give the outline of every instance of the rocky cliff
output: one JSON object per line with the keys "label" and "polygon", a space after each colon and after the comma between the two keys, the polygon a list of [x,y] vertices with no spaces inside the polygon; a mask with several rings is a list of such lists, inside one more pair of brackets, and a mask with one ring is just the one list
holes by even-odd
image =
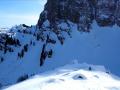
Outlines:
{"label": "rocky cliff", "polygon": [[120,0],[48,0],[45,6],[44,10],[40,15],[40,17],[38,21],[38,26],[41,27],[44,21],[49,20],[50,24],[50,26],[54,28],[56,27],[58,22],[63,21],[67,22],[68,20],[72,22],[77,23],[78,27],[78,30],[87,31],[89,31],[91,27],[91,22],[92,24],[93,20],[96,20],[99,26],[113,26],[115,23],[120,26],[120,9]]}

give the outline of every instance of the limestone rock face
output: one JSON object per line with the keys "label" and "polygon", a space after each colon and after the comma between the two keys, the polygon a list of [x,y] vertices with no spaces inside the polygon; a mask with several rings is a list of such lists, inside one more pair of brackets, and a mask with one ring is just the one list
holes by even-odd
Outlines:
{"label": "limestone rock face", "polygon": [[40,15],[38,22],[37,26],[38,25],[40,28],[45,20],[49,20],[50,24],[54,27],[56,24],[58,22],[62,20],[66,21],[68,20],[72,22],[77,24],[78,25],[78,29],[85,31],[89,31],[91,24],[93,20],[96,20],[99,26],[111,26],[115,24],[116,22],[119,26],[120,24],[120,6],[120,0],[48,0],[45,6],[44,10]]}

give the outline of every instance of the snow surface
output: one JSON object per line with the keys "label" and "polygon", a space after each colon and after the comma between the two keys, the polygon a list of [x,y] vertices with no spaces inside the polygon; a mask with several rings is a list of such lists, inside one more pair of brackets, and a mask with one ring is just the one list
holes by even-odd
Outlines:
{"label": "snow surface", "polygon": [[85,62],[90,64],[103,65],[108,69],[114,73],[120,76],[120,41],[120,28],[117,26],[116,25],[112,27],[99,27],[95,21],[92,25],[92,29],[90,33],[86,33],[77,31],[77,26],[73,24],[71,24],[72,34],[72,38],[67,38],[65,41],[64,45],[62,47],[60,44],[56,44],[54,48],[55,54],[52,59],[53,60],[46,60],[44,67],[48,69],[47,66],[52,67],[52,68],[60,66],[65,64],[71,61],[71,60],[78,59],[80,63],[84,63]]}
{"label": "snow surface", "polygon": [[[99,27],[95,21],[92,25],[92,29],[90,33],[79,32],[77,29],[77,25],[70,22],[69,21],[70,25],[69,27],[71,30],[71,37],[69,36],[65,33],[63,33],[63,36],[66,37],[64,44],[62,46],[60,43],[57,39],[57,36],[53,33],[49,32],[51,31],[49,30],[43,33],[45,35],[49,34],[51,37],[55,39],[57,43],[54,45],[50,45],[46,48],[52,48],[54,52],[52,58],[47,58],[45,61],[45,63],[41,68],[39,63],[40,57],[41,49],[44,42],[38,41],[36,39],[33,35],[16,32],[17,30],[21,30],[25,27],[20,26],[13,28],[14,36],[14,37],[19,38],[20,41],[22,45],[29,44],[31,40],[35,42],[35,45],[30,45],[28,51],[22,59],[18,59],[17,55],[20,50],[21,52],[22,47],[19,47],[15,48],[14,46],[14,52],[12,53],[8,53],[4,55],[3,52],[0,52],[0,55],[5,57],[3,58],[5,58],[4,62],[0,63],[0,83],[4,86],[11,85],[9,84],[14,84],[17,82],[18,78],[22,76],[28,74],[26,75],[30,76],[33,74],[43,73],[43,72],[51,70],[64,65],[71,62],[71,60],[75,60],[77,59],[79,63],[83,63],[85,62],[89,64],[102,65],[103,65],[108,69],[114,74],[116,74],[120,76],[120,33],[120,27],[116,26],[116,25],[112,27]],[[64,28],[62,29],[68,28],[67,24],[63,23],[62,23],[58,25],[60,26],[58,27]],[[29,29],[27,29],[27,31],[31,31],[34,33],[36,29],[36,27],[34,26]],[[49,23],[47,22],[44,23],[48,25],[46,26],[49,26]]]}
{"label": "snow surface", "polygon": [[[2,90],[120,90],[120,78],[117,77],[107,72],[103,66],[89,65],[84,63],[84,64],[75,63],[73,64],[69,64],[64,66],[48,72],[43,73],[39,75],[39,74],[35,76],[30,79],[23,82],[9,87]],[[90,68],[92,69],[89,69]]]}

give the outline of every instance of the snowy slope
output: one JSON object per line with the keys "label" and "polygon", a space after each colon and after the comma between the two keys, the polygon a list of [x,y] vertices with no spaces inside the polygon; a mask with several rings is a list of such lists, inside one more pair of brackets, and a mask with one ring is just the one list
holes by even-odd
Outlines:
{"label": "snowy slope", "polygon": [[[32,32],[32,34],[26,34],[22,33],[22,32],[24,29],[24,28],[21,24],[20,26],[16,26],[11,29],[14,33],[14,34],[13,38],[14,37],[19,39],[21,43],[21,46],[20,47],[16,46],[18,47],[13,47],[14,51],[15,52],[9,53],[9,52],[5,54],[4,53],[3,51],[0,51],[0,55],[4,57],[4,61],[0,63],[0,83],[2,83],[2,85],[6,85],[15,83],[18,77],[27,73],[27,74],[32,73],[34,73],[34,71],[38,71],[39,64],[39,60],[38,59],[40,54],[42,43],[43,42],[37,41],[36,42],[36,38],[37,37],[33,36],[33,32],[34,33],[36,29],[35,30],[35,26],[32,27],[27,30]],[[18,52],[21,52],[22,49],[25,44],[28,44],[29,45],[28,50],[29,51],[25,53],[24,58],[18,58]],[[21,33],[17,31],[21,29]],[[29,43],[32,41],[32,44]],[[35,52],[35,54],[31,53],[34,52]],[[29,67],[30,69],[30,70],[28,69]]]}
{"label": "snowy slope", "polygon": [[23,82],[9,87],[2,90],[120,90],[120,78],[117,77],[107,72],[103,66],[97,66],[93,65],[83,64],[73,63],[75,64],[69,64],[56,69],[48,72],[43,73],[39,75],[39,74],[35,76],[30,79]]}
{"label": "snowy slope", "polygon": [[[60,23],[59,26],[63,29],[69,29],[70,27],[71,32],[71,36],[68,36],[66,32],[62,33],[62,34],[65,38],[64,44],[62,46],[58,40],[56,35],[48,29],[44,33],[45,38],[47,34],[48,34],[57,41],[55,45],[49,44],[46,48],[47,50],[51,48],[54,50],[52,58],[47,58],[44,64],[41,68],[40,65],[40,55],[42,47],[45,42],[46,41],[37,41],[35,35],[34,37],[34,33],[37,33],[36,28],[35,26],[26,29],[25,27],[21,26],[13,27],[12,29],[14,33],[13,35],[14,37],[19,39],[21,43],[22,46],[12,47],[14,48],[14,52],[5,54],[4,53],[0,51],[0,55],[4,57],[6,59],[1,63],[0,64],[0,83],[4,86],[5,86],[17,83],[17,81],[20,77],[24,75],[28,75],[29,77],[35,74],[41,73],[46,71],[51,70],[57,67],[59,67],[68,63],[72,60],[78,59],[78,62],[83,63],[85,62],[91,64],[99,65],[103,65],[113,73],[119,75],[120,75],[120,60],[120,33],[120,28],[116,25],[112,27],[99,27],[96,23],[96,22],[93,23],[91,32],[87,33],[81,32],[77,30],[77,25],[70,22],[69,21],[70,25],[69,27],[64,23]],[[19,59],[17,55],[22,49],[25,44],[29,44],[28,50],[25,54],[23,58]],[[31,31],[32,34],[26,34],[18,32],[17,31],[19,30],[24,31],[24,27],[27,31],[27,32]],[[49,26],[49,22],[45,22],[45,28]],[[30,43],[31,39],[35,43],[31,45]]]}
{"label": "snowy slope", "polygon": [[[46,64],[43,66],[47,68],[47,66],[52,67],[58,66],[60,65],[64,65],[66,63],[72,61],[70,60],[78,59],[80,63],[82,63],[86,62],[90,64],[104,65],[105,67],[109,69],[114,73],[118,75],[120,75],[120,68],[119,70],[120,64],[120,40],[119,42],[120,36],[120,28],[117,26],[116,25],[112,27],[99,27],[95,21],[92,25],[92,27],[91,32],[88,33],[80,32],[77,30],[77,26],[73,24],[71,28],[72,28],[72,38],[67,38],[64,43],[63,46],[59,45],[60,44],[55,45],[55,54],[53,58],[52,57],[52,61],[46,60]],[[56,66],[53,66],[54,65]]]}

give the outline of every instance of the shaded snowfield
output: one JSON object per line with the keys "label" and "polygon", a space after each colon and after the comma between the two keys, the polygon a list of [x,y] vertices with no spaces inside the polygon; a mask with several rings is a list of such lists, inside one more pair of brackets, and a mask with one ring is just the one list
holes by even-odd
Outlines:
{"label": "shaded snowfield", "polygon": [[95,21],[92,25],[92,28],[90,33],[84,33],[77,31],[77,29],[76,25],[73,24],[72,29],[72,38],[67,38],[65,41],[64,45],[62,46],[58,44],[55,45],[55,54],[52,59],[51,61],[47,60],[46,59],[46,64],[43,66],[47,68],[47,66],[52,67],[63,65],[71,61],[72,60],[77,59],[80,63],[84,63],[85,62],[90,64],[101,65],[105,66],[108,69],[113,73],[119,75],[120,77],[120,68],[119,70],[120,64],[120,33],[120,29],[119,27],[115,25],[112,27],[99,27]]}
{"label": "shaded snowfield", "polygon": [[117,77],[109,73],[108,72],[103,66],[90,65],[86,64],[81,64],[75,63],[77,64],[69,64],[64,66],[48,72],[43,73],[39,75],[39,74],[35,76],[30,79],[23,82],[9,87],[2,90],[120,90],[120,78]]}

